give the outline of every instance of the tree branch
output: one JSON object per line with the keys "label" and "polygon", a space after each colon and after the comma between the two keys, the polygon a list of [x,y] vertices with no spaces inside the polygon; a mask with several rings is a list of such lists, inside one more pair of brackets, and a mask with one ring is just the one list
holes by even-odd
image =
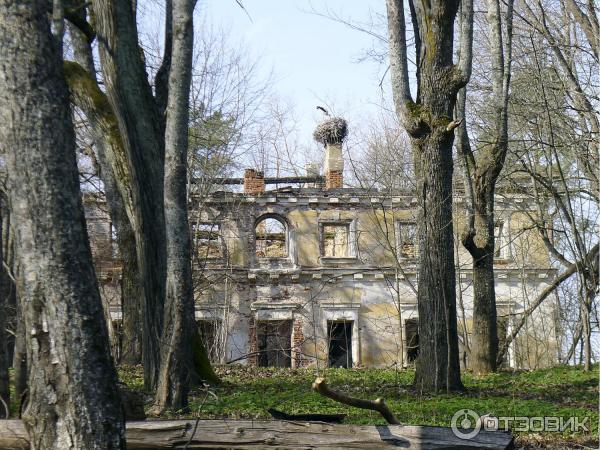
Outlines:
{"label": "tree branch", "polygon": [[96,37],[95,31],[91,25],[83,18],[78,14],[76,10],[70,8],[64,10],[64,17],[80,31],[87,37],[88,44],[92,44]]}
{"label": "tree branch", "polygon": [[459,76],[459,87],[462,87],[466,85],[470,78],[472,70],[472,53],[473,31],[473,0],[462,0],[460,4],[459,18],[460,30],[459,57],[457,65]]}
{"label": "tree branch", "polygon": [[565,281],[578,271],[578,267],[583,267],[591,263],[594,259],[598,257],[599,244],[596,244],[585,257],[584,261],[580,261],[572,264],[567,268],[567,270],[554,280],[553,283],[546,287],[522,314],[519,321],[498,352],[497,363],[500,364],[509,347],[525,324],[528,318],[541,304],[541,303]]}
{"label": "tree branch", "polygon": [[357,408],[372,410],[380,413],[385,420],[390,424],[400,425],[401,423],[394,415],[382,398],[378,398],[374,401],[368,400],[358,399],[330,389],[324,378],[317,378],[312,386],[315,391],[322,395],[340,403]]}
{"label": "tree branch", "polygon": [[96,81],[82,66],[72,61],[64,61],[64,71],[73,104],[82,110],[88,119],[95,122],[102,131],[106,141],[107,157],[113,170],[119,191],[123,199],[128,216],[132,224],[135,219],[131,189],[131,175],[117,120],[106,94],[100,90]]}
{"label": "tree branch", "polygon": [[406,27],[404,13],[404,4],[403,0],[387,0],[388,33],[388,37],[390,52],[390,64],[392,87],[395,106],[398,114],[402,117],[406,116],[408,109],[406,103],[413,102],[410,91],[408,71],[408,64],[406,38]]}

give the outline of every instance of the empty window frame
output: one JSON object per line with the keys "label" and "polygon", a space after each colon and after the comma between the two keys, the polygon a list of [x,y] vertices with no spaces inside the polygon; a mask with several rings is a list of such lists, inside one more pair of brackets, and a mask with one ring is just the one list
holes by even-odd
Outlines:
{"label": "empty window frame", "polygon": [[508,258],[509,252],[509,244],[508,240],[507,227],[503,221],[496,221],[494,227],[494,258],[504,259]]}
{"label": "empty window frame", "polygon": [[263,321],[257,321],[256,333],[258,356],[258,367],[291,367],[291,346],[292,320],[265,320]]}
{"label": "empty window frame", "polygon": [[322,226],[322,256],[333,258],[341,258],[350,256],[350,224],[346,223],[324,223]]}
{"label": "empty window frame", "polygon": [[406,319],[405,322],[405,338],[407,361],[410,363],[414,363],[417,358],[419,354],[419,343],[418,320],[416,319]]}
{"label": "empty window frame", "polygon": [[256,245],[256,256],[260,258],[282,258],[287,257],[287,231],[284,221],[274,217],[268,217],[259,221],[255,227]]}
{"label": "empty window frame", "polygon": [[417,225],[413,222],[409,222],[397,221],[397,228],[398,256],[401,258],[405,258],[409,259],[418,257],[418,250]]}
{"label": "empty window frame", "polygon": [[328,340],[328,366],[333,367],[352,368],[353,363],[352,358],[352,329],[353,321],[345,320],[333,320],[327,322]]}
{"label": "empty window frame", "polygon": [[218,322],[215,320],[202,319],[197,321],[197,327],[200,339],[203,344],[211,362],[215,363],[218,362],[218,357],[219,353],[218,344],[219,341],[217,337],[218,329]]}
{"label": "empty window frame", "polygon": [[201,223],[196,225],[194,236],[197,254],[200,259],[205,259],[223,258],[223,253],[220,238],[220,228],[219,224],[213,223]]}

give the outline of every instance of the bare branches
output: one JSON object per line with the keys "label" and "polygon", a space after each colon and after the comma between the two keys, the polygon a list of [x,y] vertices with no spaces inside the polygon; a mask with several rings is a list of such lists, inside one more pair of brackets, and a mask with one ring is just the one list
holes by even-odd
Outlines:
{"label": "bare branches", "polygon": [[511,334],[507,338],[498,352],[497,359],[498,364],[500,364],[509,347],[520,331],[526,323],[531,314],[541,305],[543,301],[561,285],[565,281],[578,271],[581,266],[588,265],[594,260],[598,258],[599,244],[596,244],[585,257],[583,261],[578,261],[572,264],[559,276],[548,286],[544,289],[522,314],[518,322],[513,328]]}
{"label": "bare branches", "polygon": [[333,390],[329,388],[324,378],[317,378],[313,384],[313,389],[320,394],[333,400],[344,404],[350,406],[358,408],[372,410],[380,413],[382,416],[389,424],[400,425],[401,423],[394,415],[382,398],[378,398],[373,401],[354,398]]}

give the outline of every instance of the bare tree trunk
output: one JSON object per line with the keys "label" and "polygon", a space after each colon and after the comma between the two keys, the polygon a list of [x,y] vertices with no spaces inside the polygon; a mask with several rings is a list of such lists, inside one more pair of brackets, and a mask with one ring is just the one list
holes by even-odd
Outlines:
{"label": "bare tree trunk", "polygon": [[116,117],[127,158],[130,180],[116,179],[124,198],[131,197],[134,208],[128,212],[135,237],[142,298],[142,355],[145,385],[149,388],[156,388],[161,355],[160,344],[162,330],[166,272],[166,239],[165,234],[163,184],[164,176],[164,136],[161,118],[149,84],[137,38],[137,30],[134,13],[130,0],[93,0],[92,6],[99,45],[99,51],[107,94]]}
{"label": "bare tree trunk", "polygon": [[[109,147],[111,142],[106,142],[105,131],[99,122],[99,114],[90,110],[94,102],[77,102],[86,115],[92,131],[95,143],[94,148],[99,167],[99,176],[103,182],[106,199],[112,223],[115,228],[117,239],[117,244],[122,265],[121,276],[121,307],[123,316],[122,327],[122,349],[119,361],[128,364],[140,364],[142,360],[142,338],[139,325],[142,321],[141,310],[141,292],[135,242],[135,236],[125,208],[126,199],[122,198],[111,161],[107,152],[114,151]],[[89,81],[97,83],[96,74],[91,44],[83,32],[74,26],[70,26],[72,44],[75,62],[81,65],[88,73],[90,77]],[[79,5],[78,13],[82,20],[86,20],[86,9],[84,5]],[[93,92],[82,92],[81,95],[93,96]],[[77,89],[72,82],[72,89]]]}
{"label": "bare tree trunk", "polygon": [[169,407],[180,409],[187,407],[190,378],[193,370],[192,343],[192,330],[195,312],[193,295],[187,199],[187,160],[189,99],[191,79],[193,44],[193,12],[195,0],[172,0],[172,15],[173,24],[172,59],[169,75],[165,142],[165,214],[167,245],[167,275],[164,326],[161,350],[162,356],[161,366],[155,400],[155,412],[160,412]]}
{"label": "bare tree trunk", "polygon": [[15,344],[12,364],[14,375],[13,377],[14,381],[15,400],[19,406],[19,410],[23,409],[21,403],[27,388],[27,359],[25,339],[25,325],[21,309],[22,309],[21,303],[19,298],[17,298],[16,313],[16,327]]}
{"label": "bare tree trunk", "polygon": [[29,399],[23,417],[33,449],[124,449],[124,429],[116,385],[117,377],[109,352],[106,324],[103,319],[102,306],[93,267],[81,200],[67,87],[62,68],[62,59],[51,36],[47,13],[47,2],[31,0],[16,3],[10,0],[1,0],[0,6],[0,138],[7,150],[8,189],[12,215],[15,225],[15,240],[21,273],[17,284],[23,312],[29,370],[28,379]]}
{"label": "bare tree trunk", "polygon": [[[414,101],[409,88],[404,2],[400,0],[387,0],[392,86],[396,111],[411,140],[417,184],[417,195],[419,206],[419,242],[421,250],[418,279],[418,296],[420,351],[416,366],[415,385],[418,389],[435,392],[461,389],[456,311],[455,268],[453,242],[452,199],[452,182],[453,170],[452,149],[454,130],[458,124],[452,118],[457,92],[469,79],[470,67],[453,64],[454,21],[458,11],[459,1],[409,1],[414,31],[417,57],[417,95]],[[470,35],[460,44],[466,55],[471,47]],[[467,0],[467,7],[472,6]]]}
{"label": "bare tree trunk", "polygon": [[588,372],[591,368],[592,360],[591,329],[591,322],[590,324],[591,316],[591,302],[589,297],[590,293],[584,288],[583,291],[585,292],[584,297],[580,301],[582,328],[582,333],[583,363],[584,370]]}
{"label": "bare tree trunk", "polygon": [[[497,314],[496,307],[494,271],[494,198],[496,183],[502,169],[508,149],[508,105],[512,52],[512,28],[513,0],[508,1],[505,21],[506,31],[503,35],[503,24],[499,0],[488,0],[488,20],[490,43],[492,89],[493,93],[491,100],[494,120],[492,142],[479,150],[477,157],[472,152],[466,127],[466,123],[462,123],[457,131],[458,140],[457,148],[464,161],[466,190],[470,204],[467,209],[467,228],[461,239],[463,244],[473,258],[473,329],[470,365],[476,374],[485,374],[496,370],[498,347]],[[457,114],[465,118],[466,87],[459,94]]]}
{"label": "bare tree trunk", "polygon": [[[4,287],[4,275],[5,269],[2,265],[0,268],[0,418],[8,418],[10,412],[8,406],[10,403],[10,391],[9,374],[8,370],[10,365],[9,356],[7,324],[6,318],[8,315],[8,302],[7,291]],[[0,264],[4,261],[2,249],[2,245],[0,245]],[[0,217],[0,236],[2,236],[2,217]]]}

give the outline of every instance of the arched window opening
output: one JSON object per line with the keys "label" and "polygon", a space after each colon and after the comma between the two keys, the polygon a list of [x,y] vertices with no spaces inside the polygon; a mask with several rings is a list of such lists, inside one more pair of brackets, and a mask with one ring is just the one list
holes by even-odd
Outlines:
{"label": "arched window opening", "polygon": [[280,220],[272,217],[268,217],[258,222],[255,229],[256,241],[256,256],[263,258],[279,258],[287,256],[287,237],[285,224]]}

